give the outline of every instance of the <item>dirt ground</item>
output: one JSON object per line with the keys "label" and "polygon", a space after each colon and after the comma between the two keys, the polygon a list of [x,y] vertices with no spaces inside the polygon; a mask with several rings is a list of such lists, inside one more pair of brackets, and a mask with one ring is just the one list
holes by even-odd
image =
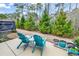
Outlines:
{"label": "dirt ground", "polygon": [[18,33],[10,33],[6,36],[10,39],[13,39],[18,37],[17,34]]}

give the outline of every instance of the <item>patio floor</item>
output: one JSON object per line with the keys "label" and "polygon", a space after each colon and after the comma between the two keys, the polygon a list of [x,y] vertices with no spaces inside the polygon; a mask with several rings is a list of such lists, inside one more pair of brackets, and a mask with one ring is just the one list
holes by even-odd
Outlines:
{"label": "patio floor", "polygon": [[[1,43],[0,44],[0,56],[40,56],[40,50],[38,49],[37,48],[33,54],[32,52],[32,48],[31,47],[27,47],[24,51],[23,46],[22,44],[19,49],[16,49],[17,45],[21,42],[20,41],[17,37],[16,39],[11,40]],[[46,42],[46,46],[44,52],[43,51],[43,56],[67,56],[67,52],[64,50],[53,46],[50,42]]]}

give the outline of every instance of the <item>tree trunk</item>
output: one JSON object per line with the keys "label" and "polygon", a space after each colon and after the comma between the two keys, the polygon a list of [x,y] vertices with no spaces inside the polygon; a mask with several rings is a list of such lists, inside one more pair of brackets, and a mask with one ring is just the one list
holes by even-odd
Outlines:
{"label": "tree trunk", "polygon": [[77,2],[76,4],[76,10],[77,8]]}
{"label": "tree trunk", "polygon": [[64,9],[64,3],[61,3],[60,6],[63,11]]}
{"label": "tree trunk", "polygon": [[69,5],[69,13],[71,10],[71,2]]}

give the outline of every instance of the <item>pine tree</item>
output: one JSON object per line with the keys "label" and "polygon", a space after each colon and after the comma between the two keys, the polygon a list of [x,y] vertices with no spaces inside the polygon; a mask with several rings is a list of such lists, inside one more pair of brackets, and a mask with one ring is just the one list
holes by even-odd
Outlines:
{"label": "pine tree", "polygon": [[20,28],[20,22],[18,18],[15,23],[16,23],[16,28]]}
{"label": "pine tree", "polygon": [[43,33],[50,33],[50,18],[48,13],[47,10],[45,10],[39,23],[39,31]]}
{"label": "pine tree", "polygon": [[25,19],[23,15],[20,22],[20,28],[23,29],[24,29],[24,27]]}
{"label": "pine tree", "polygon": [[24,25],[24,28],[27,30],[36,30],[35,21],[34,22],[34,17],[30,14]]}
{"label": "pine tree", "polygon": [[57,17],[55,21],[52,25],[51,29],[51,33],[59,36],[65,36],[69,37],[73,35],[73,29],[71,21],[69,21],[65,18],[68,18],[66,17],[66,13],[62,10],[61,10]]}

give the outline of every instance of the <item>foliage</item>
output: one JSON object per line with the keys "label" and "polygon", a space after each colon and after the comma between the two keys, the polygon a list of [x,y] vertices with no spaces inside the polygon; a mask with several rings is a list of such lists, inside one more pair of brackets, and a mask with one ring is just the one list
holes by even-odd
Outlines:
{"label": "foliage", "polygon": [[20,13],[23,14],[23,10],[25,5],[25,3],[21,3],[17,4],[19,3],[14,3],[14,5],[16,8],[16,13]]}
{"label": "foliage", "polygon": [[62,11],[64,10],[61,10],[55,21],[52,25],[51,29],[51,33],[59,36],[69,37],[73,36],[73,28],[70,20],[69,22],[66,18],[66,16],[65,12]]}
{"label": "foliage", "polygon": [[20,28],[20,20],[18,18],[15,23],[16,23],[16,28]]}
{"label": "foliage", "polygon": [[35,21],[36,19],[37,21],[38,17],[37,13],[33,12],[29,12],[27,16],[28,17],[31,15]]}
{"label": "foliage", "polygon": [[0,19],[7,19],[7,15],[5,14],[0,14]]}
{"label": "foliage", "polygon": [[74,42],[78,48],[79,46],[79,37],[77,37],[74,41]]}
{"label": "foliage", "polygon": [[24,29],[24,27],[25,19],[23,15],[20,22],[20,28],[23,29]]}
{"label": "foliage", "polygon": [[50,18],[48,13],[47,10],[45,10],[39,23],[39,31],[43,33],[50,33],[50,19],[52,18]]}
{"label": "foliage", "polygon": [[28,18],[24,24],[24,28],[27,30],[35,30],[36,28],[34,20],[33,15],[30,14]]}

